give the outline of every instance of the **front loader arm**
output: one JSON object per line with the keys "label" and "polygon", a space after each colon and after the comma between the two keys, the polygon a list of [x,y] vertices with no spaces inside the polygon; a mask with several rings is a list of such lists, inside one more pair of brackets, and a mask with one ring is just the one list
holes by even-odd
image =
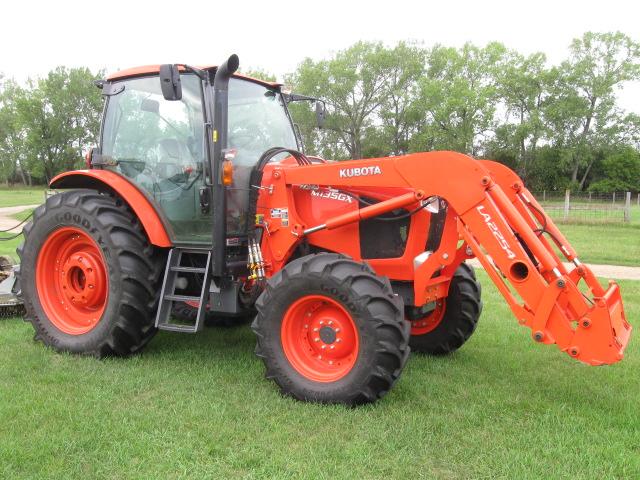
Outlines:
{"label": "front loader arm", "polygon": [[[495,162],[481,161],[453,152],[431,152],[388,158],[294,167],[276,166],[263,182],[273,183],[276,199],[295,186],[312,184],[344,189],[355,188],[398,187],[398,196],[376,205],[378,214],[402,205],[417,204],[422,197],[439,196],[448,202],[449,212],[441,246],[424,264],[416,266],[415,277],[416,298],[425,298],[424,288],[430,285],[431,275],[423,279],[420,274],[433,269],[434,264],[443,267],[462,260],[457,237],[462,238],[473,253],[479,259],[520,322],[531,329],[534,340],[544,343],[555,343],[572,357],[591,365],[610,364],[621,359],[632,329],[626,320],[618,286],[612,282],[606,290],[602,288],[589,268],[579,261],[576,253],[513,171]],[[371,207],[361,209],[356,213],[329,218],[320,225],[303,225],[296,212],[290,193],[285,201],[290,209],[291,225],[275,239],[280,257],[303,237],[321,229],[339,228],[349,222],[357,222],[371,213]],[[545,236],[549,236],[573,267],[567,269]],[[583,280],[589,290],[584,295],[577,284]]]}

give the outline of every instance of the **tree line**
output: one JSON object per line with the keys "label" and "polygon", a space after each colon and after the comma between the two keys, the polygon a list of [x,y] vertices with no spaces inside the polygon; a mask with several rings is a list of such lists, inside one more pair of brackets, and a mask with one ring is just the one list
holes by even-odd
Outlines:
{"label": "tree line", "polygon": [[[285,76],[285,84],[295,92],[324,99],[328,108],[324,128],[316,129],[313,107],[304,103],[290,105],[294,120],[298,123],[307,151],[327,158],[350,159],[399,155],[417,151],[454,150],[480,158],[493,158],[515,169],[533,190],[557,190],[569,187],[575,190],[609,191],[624,190],[640,191],[640,115],[620,109],[615,95],[627,82],[640,80],[640,44],[622,33],[587,33],[571,42],[564,61],[551,66],[543,53],[523,54],[494,41],[482,47],[468,43],[459,48],[437,45],[427,48],[412,42],[402,42],[390,47],[374,42],[359,42],[322,60],[304,59],[295,71]],[[96,142],[102,101],[92,81],[103,76],[101,71],[94,74],[87,69],[67,69],[60,67],[45,77],[23,87],[10,80],[0,81],[0,181],[45,182],[58,172],[81,164],[82,149]],[[273,80],[273,76],[263,71],[252,72],[255,76]]]}
{"label": "tree line", "polygon": [[44,78],[28,81],[27,86],[21,86],[13,80],[0,77],[0,180],[10,184],[20,182],[26,185],[48,183],[57,173],[82,166],[83,150],[97,142],[102,108],[102,97],[93,82],[103,76],[103,72],[92,73],[89,69],[57,67]]}

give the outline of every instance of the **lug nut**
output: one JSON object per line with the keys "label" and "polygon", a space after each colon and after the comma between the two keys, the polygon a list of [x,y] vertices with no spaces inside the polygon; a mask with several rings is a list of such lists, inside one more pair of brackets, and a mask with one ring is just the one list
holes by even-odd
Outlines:
{"label": "lug nut", "polygon": [[544,337],[544,336],[543,332],[539,331],[538,331],[534,333],[534,339],[536,342],[540,342],[543,341]]}

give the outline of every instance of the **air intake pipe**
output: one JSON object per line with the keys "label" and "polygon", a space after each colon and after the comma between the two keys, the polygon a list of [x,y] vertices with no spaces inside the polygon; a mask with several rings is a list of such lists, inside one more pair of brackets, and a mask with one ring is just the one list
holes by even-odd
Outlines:
{"label": "air intake pipe", "polygon": [[227,216],[226,199],[226,193],[221,174],[224,152],[227,147],[228,121],[228,87],[230,78],[237,70],[239,66],[239,57],[234,53],[221,65],[216,70],[213,86],[214,95],[213,130],[213,154],[212,158],[213,190],[212,200],[213,212],[212,251],[212,273],[214,277],[220,277],[224,275],[226,267],[226,220]]}

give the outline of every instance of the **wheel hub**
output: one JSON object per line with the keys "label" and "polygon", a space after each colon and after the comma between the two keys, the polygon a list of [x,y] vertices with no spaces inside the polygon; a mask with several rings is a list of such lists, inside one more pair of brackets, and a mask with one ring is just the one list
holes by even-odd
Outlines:
{"label": "wheel hub", "polygon": [[337,337],[337,335],[336,331],[332,328],[328,326],[323,326],[325,327],[320,328],[319,335],[320,339],[326,344],[332,344],[336,341]]}
{"label": "wheel hub", "polygon": [[424,317],[411,322],[411,335],[424,335],[434,330],[441,322],[444,316],[446,304],[445,300],[441,299],[436,302],[436,307]]}
{"label": "wheel hub", "polygon": [[353,367],[357,358],[359,342],[357,328],[351,316],[340,303],[328,297],[317,295],[304,296],[291,305],[284,315],[281,332],[283,349],[287,358],[295,369],[304,376],[316,381],[327,382],[335,381],[346,375]]}
{"label": "wheel hub", "polygon": [[59,271],[60,277],[60,281],[64,294],[68,301],[89,307],[94,307],[97,303],[101,301],[104,293],[95,285],[104,286],[104,278],[100,278],[103,271],[100,265],[100,260],[95,258],[93,254],[87,251],[80,251],[69,256]]}
{"label": "wheel hub", "polygon": [[63,227],[51,233],[40,249],[36,266],[36,284],[41,305],[51,323],[64,333],[75,335],[86,333],[94,328],[99,322],[106,307],[108,292],[107,268],[101,250],[95,241],[83,230],[73,227]]}

